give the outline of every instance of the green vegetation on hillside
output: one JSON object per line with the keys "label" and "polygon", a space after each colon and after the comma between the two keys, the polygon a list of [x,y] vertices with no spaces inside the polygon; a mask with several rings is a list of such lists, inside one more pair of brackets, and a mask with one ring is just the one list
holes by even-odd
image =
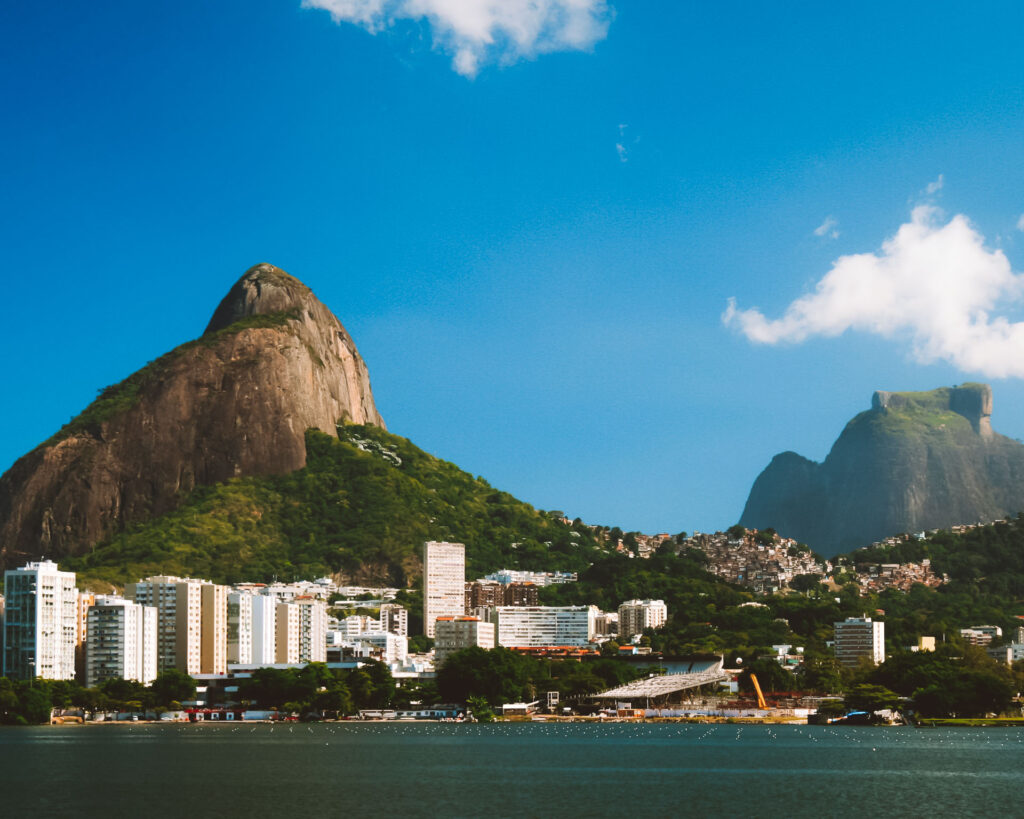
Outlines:
{"label": "green vegetation on hillside", "polygon": [[859,565],[902,562],[917,562],[926,558],[931,560],[933,569],[940,573],[948,574],[956,586],[969,588],[972,595],[993,595],[999,597],[1024,598],[1024,512],[1017,519],[969,529],[959,534],[945,530],[935,532],[922,540],[908,538],[892,545],[882,545],[857,550],[841,557],[844,561]]}
{"label": "green vegetation on hillside", "polygon": [[875,410],[865,411],[854,417],[847,425],[847,430],[860,430],[863,434],[869,430],[874,433],[906,439],[925,434],[938,434],[950,436],[966,436],[974,434],[970,422],[963,416],[937,402],[913,402],[905,406],[880,412]]}
{"label": "green vegetation on hillside", "polygon": [[945,530],[934,533],[922,540],[910,536],[898,543],[857,550],[836,559],[863,568],[876,564],[916,562],[929,558],[935,573],[948,575],[949,581],[935,590],[917,584],[907,593],[891,590],[859,599],[865,611],[884,610],[887,641],[892,648],[913,644],[921,635],[955,638],[961,628],[983,624],[997,625],[1003,629],[1005,641],[1013,637],[1024,613],[1024,519],[1023,515],[1014,520],[973,528],[959,534]]}
{"label": "green vegetation on hillside", "polygon": [[467,544],[467,570],[474,575],[505,567],[539,570],[584,570],[599,549],[592,531],[580,523],[563,524],[560,513],[543,513],[450,464],[421,451],[409,441],[369,425],[339,426],[339,440],[313,429],[306,433],[307,467],[287,475],[242,478],[194,490],[176,511],[128,529],[87,554],[64,563],[87,579],[122,584],[156,572],[200,576],[223,582],[311,577],[342,571],[353,577],[405,585],[418,574],[421,544],[426,540],[453,540]]}
{"label": "green vegetation on hillside", "polygon": [[281,326],[298,317],[295,310],[275,313],[245,317],[220,330],[182,344],[149,363],[119,383],[101,389],[97,398],[77,416],[65,424],[41,446],[51,446],[72,435],[84,433],[96,433],[103,422],[132,408],[138,401],[147,388],[161,380],[173,362],[190,349],[200,346],[211,348],[222,338],[252,328],[272,328]]}

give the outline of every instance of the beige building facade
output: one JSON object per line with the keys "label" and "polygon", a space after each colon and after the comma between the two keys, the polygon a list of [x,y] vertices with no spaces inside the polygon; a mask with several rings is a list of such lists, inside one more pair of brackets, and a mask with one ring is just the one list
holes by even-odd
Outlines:
{"label": "beige building facade", "polygon": [[227,674],[227,636],[228,632],[227,615],[227,603],[228,587],[204,582],[201,587],[201,674]]}
{"label": "beige building facade", "polygon": [[435,642],[434,647],[436,668],[441,668],[450,656],[466,648],[475,647],[493,649],[496,644],[496,628],[494,623],[485,622],[474,616],[464,615],[460,616],[441,616],[435,622]]}
{"label": "beige building facade", "polygon": [[275,610],[276,622],[276,662],[284,664],[296,664],[300,662],[300,638],[301,614],[298,606],[294,603],[278,603]]}

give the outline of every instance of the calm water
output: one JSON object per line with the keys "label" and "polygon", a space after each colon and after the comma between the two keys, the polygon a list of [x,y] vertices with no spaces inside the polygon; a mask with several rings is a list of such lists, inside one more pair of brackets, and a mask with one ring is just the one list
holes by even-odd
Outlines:
{"label": "calm water", "polygon": [[382,815],[449,817],[692,816],[701,812],[762,816],[1024,816],[1024,729],[833,728],[812,726],[515,724],[371,724],[198,726],[154,725],[0,729],[0,813],[6,816],[258,816],[306,812],[311,816]]}

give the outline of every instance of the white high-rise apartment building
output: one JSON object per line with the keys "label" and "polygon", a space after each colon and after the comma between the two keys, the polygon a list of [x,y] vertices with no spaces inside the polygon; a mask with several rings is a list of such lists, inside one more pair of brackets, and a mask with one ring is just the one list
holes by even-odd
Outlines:
{"label": "white high-rise apartment building", "polygon": [[873,622],[871,618],[848,618],[844,621],[834,623],[835,635],[835,653],[837,661],[844,666],[856,667],[863,658],[876,665],[883,663],[885,659],[884,634],[884,622],[877,621]]}
{"label": "white high-rise apartment building", "polygon": [[191,675],[202,672],[202,643],[203,631],[202,580],[169,576],[152,576],[143,581],[127,584],[125,590],[126,597],[142,605],[155,607],[157,611],[158,633],[157,638],[158,670],[177,669]]}
{"label": "white high-rise apartment building", "polygon": [[618,608],[618,634],[620,638],[628,639],[635,635],[642,634],[645,629],[652,628],[656,629],[665,625],[667,618],[667,607],[663,600],[642,600],[634,599],[622,603]]}
{"label": "white high-rise apartment building", "polygon": [[571,606],[557,607],[535,606],[503,606],[490,609],[490,618],[496,627],[496,643],[505,647],[549,647],[586,646],[594,636],[596,618],[599,612],[596,606]]}
{"label": "white high-rise apartment building", "polygon": [[98,596],[88,610],[86,648],[85,683],[88,688],[112,678],[120,678],[149,684],[157,677],[157,609],[114,596]]}
{"label": "white high-rise apartment building", "polygon": [[276,624],[276,662],[284,664],[295,664],[300,662],[300,609],[295,603],[288,603],[278,603],[275,610]]}
{"label": "white high-rise apartment building", "polygon": [[438,542],[431,541],[424,543],[423,557],[424,605],[424,631],[427,637],[435,637],[435,620],[441,616],[459,616],[465,614],[465,545],[460,543]]}
{"label": "white high-rise apartment building", "polygon": [[326,662],[327,605],[324,600],[312,597],[300,597],[295,600],[294,605],[299,611],[299,662]]}
{"label": "white high-rise apartment building", "polygon": [[227,663],[249,665],[253,663],[253,595],[248,592],[238,591],[228,592],[227,601]]}
{"label": "white high-rise apartment building", "polygon": [[276,609],[278,604],[274,597],[263,595],[254,595],[252,599],[252,647],[251,664],[259,666],[271,665],[277,662],[276,655]]}
{"label": "white high-rise apartment building", "polygon": [[4,675],[18,679],[33,679],[38,677],[56,680],[69,680],[75,678],[75,647],[77,628],[78,595],[74,572],[61,572],[53,561],[31,562],[22,568],[5,571],[5,609],[2,671]]}

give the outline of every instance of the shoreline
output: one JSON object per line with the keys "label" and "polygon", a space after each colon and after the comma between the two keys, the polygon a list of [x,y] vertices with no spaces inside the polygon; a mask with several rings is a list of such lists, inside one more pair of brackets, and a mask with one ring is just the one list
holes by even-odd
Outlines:
{"label": "shoreline", "polygon": [[[0,726],[0,730],[5,727],[36,727],[137,726],[146,725],[217,727],[231,725],[309,726],[314,724],[337,725],[396,725],[421,724],[425,725],[552,724],[637,724],[768,725],[815,725],[802,718],[756,717],[718,717],[706,715],[698,717],[604,718],[584,716],[498,717],[491,723],[426,719],[328,719],[304,722],[297,720],[162,720],[158,719],[78,721],[74,720],[18,726]],[[916,730],[927,730],[935,728],[1024,728],[1024,717],[1000,717],[996,718],[939,718],[923,720],[915,723],[889,725],[883,724],[868,726],[833,723],[816,727],[846,728],[851,727],[909,728]]]}

